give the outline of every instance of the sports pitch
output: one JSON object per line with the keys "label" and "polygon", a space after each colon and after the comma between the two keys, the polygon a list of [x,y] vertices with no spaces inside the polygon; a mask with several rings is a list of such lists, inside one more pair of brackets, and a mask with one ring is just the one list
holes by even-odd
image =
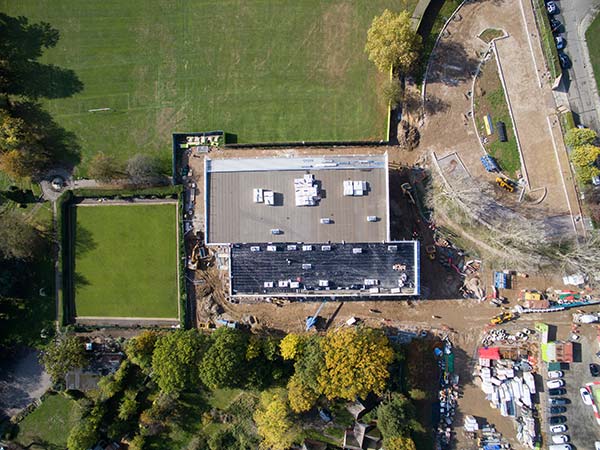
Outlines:
{"label": "sports pitch", "polygon": [[177,221],[175,204],[78,206],[72,209],[75,219],[75,234],[74,238],[75,252],[74,287],[75,312],[78,317],[129,317],[152,318],[178,318],[177,243]]}
{"label": "sports pitch", "polygon": [[[84,84],[84,90],[72,98],[49,101],[47,107],[61,125],[78,135],[82,148],[83,164],[99,150],[123,160],[137,152],[160,153],[168,159],[172,132],[221,130],[237,135],[238,142],[334,140],[380,140],[386,138],[387,108],[378,98],[377,87],[386,77],[378,74],[364,51],[367,30],[373,18],[387,8],[396,11],[415,8],[416,0],[365,0],[343,1],[313,0],[233,0],[229,1],[121,0],[86,1],[82,0],[0,0],[0,10],[14,16],[23,15],[34,21],[47,21],[61,32],[58,46],[45,52],[45,61],[74,70]],[[110,112],[87,112],[98,108],[111,108]]]}

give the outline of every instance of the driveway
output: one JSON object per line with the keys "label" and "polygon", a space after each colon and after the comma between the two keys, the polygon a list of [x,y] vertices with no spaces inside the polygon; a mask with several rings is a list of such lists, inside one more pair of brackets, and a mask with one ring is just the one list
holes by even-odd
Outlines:
{"label": "driveway", "polygon": [[570,1],[564,0],[559,2],[560,12],[558,17],[564,25],[564,36],[567,42],[566,52],[572,61],[572,67],[568,72],[568,77],[560,88],[567,91],[570,108],[579,118],[580,123],[593,129],[600,133],[600,98],[598,94],[585,39],[585,33],[593,19],[600,9],[600,0],[582,0]]}
{"label": "driveway", "polygon": [[36,399],[39,399],[42,394],[51,386],[50,378],[38,361],[39,353],[35,350],[26,348],[18,351],[15,356],[0,360],[0,400],[0,420],[5,416],[11,417],[23,409]]}

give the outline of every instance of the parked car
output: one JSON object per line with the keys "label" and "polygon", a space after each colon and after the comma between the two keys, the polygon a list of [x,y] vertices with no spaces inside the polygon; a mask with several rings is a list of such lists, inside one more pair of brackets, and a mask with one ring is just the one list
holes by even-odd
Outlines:
{"label": "parked car", "polygon": [[558,444],[564,443],[568,443],[570,439],[568,435],[563,434],[559,434],[557,435],[553,435],[552,438],[551,437],[553,443]]}
{"label": "parked car", "polygon": [[592,405],[593,402],[591,394],[587,388],[583,387],[581,388],[580,389],[580,393],[583,403],[587,405]]}
{"label": "parked car", "polygon": [[562,24],[557,18],[553,17],[549,17],[550,25],[553,33],[560,33],[561,27],[562,29]]}
{"label": "parked car", "polygon": [[548,402],[550,405],[551,406],[557,406],[566,405],[568,404],[568,400],[565,398],[550,398],[549,397]]}
{"label": "parked car", "polygon": [[558,57],[559,55],[559,62],[562,69],[568,69],[571,67],[571,63],[570,59],[567,54],[563,53],[564,52],[559,52]]}
{"label": "parked car", "polygon": [[564,372],[560,370],[554,370],[548,372],[548,378],[551,379],[559,379],[563,377],[564,376]]}
{"label": "parked car", "polygon": [[566,46],[566,41],[562,36],[558,36],[555,38],[557,50],[561,50],[564,49]]}
{"label": "parked car", "polygon": [[596,376],[600,375],[600,369],[598,365],[593,363],[592,362],[589,366],[590,374],[594,377],[598,377]]}
{"label": "parked car", "polygon": [[564,424],[567,420],[565,416],[551,416],[549,419],[549,424],[552,425]]}
{"label": "parked car", "polygon": [[564,380],[560,379],[555,379],[553,380],[548,380],[546,383],[547,387],[551,389],[564,387],[565,383]]}
{"label": "parked car", "polygon": [[572,450],[572,446],[569,444],[553,444],[548,447],[549,450]]}
{"label": "parked car", "polygon": [[555,2],[554,1],[550,1],[546,3],[546,7],[549,14],[557,14],[558,12],[558,8]]}
{"label": "parked car", "polygon": [[559,424],[561,425],[553,425],[549,427],[551,433],[563,433],[567,431],[568,429],[567,425],[563,424]]}
{"label": "parked car", "polygon": [[551,414],[558,414],[565,413],[567,409],[565,406],[551,406],[549,410]]}
{"label": "parked car", "polygon": [[548,394],[551,396],[561,396],[566,394],[566,389],[562,388],[558,388],[554,389],[549,389]]}

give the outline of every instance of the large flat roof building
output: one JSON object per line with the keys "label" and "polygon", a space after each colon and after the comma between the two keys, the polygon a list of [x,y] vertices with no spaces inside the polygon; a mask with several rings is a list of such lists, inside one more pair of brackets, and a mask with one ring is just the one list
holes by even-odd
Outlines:
{"label": "large flat roof building", "polygon": [[317,157],[234,159],[206,159],[205,168],[206,206],[205,210],[206,240],[208,244],[267,242],[378,242],[389,240],[389,206],[387,154],[382,155]]}
{"label": "large flat roof building", "polygon": [[419,241],[390,241],[390,232],[388,153],[376,155],[221,159],[204,159],[205,238],[207,245],[226,246],[229,253],[220,253],[221,257],[226,257],[229,274],[230,295],[237,297],[381,297],[418,296],[420,292]]}

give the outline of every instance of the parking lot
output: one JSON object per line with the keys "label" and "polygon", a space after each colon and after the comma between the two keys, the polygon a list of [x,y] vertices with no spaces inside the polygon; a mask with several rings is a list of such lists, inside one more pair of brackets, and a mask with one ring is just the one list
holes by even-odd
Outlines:
{"label": "parking lot", "polygon": [[[568,399],[567,412],[560,414],[566,416],[567,433],[571,439],[571,444],[574,449],[582,450],[593,449],[595,440],[600,440],[600,428],[595,419],[592,407],[584,404],[578,390],[587,383],[594,380],[590,373],[588,365],[592,362],[600,362],[594,353],[598,350],[596,326],[584,324],[581,328],[581,338],[576,344],[574,350],[574,362],[568,365],[569,369],[563,368],[566,393],[563,397]],[[542,413],[542,430],[545,434],[545,442],[551,443],[551,436],[549,432],[548,418],[549,414],[548,391],[544,383],[543,390],[540,395],[540,409]],[[568,327],[558,327],[558,339],[568,339]],[[543,373],[547,381],[546,369]]]}

